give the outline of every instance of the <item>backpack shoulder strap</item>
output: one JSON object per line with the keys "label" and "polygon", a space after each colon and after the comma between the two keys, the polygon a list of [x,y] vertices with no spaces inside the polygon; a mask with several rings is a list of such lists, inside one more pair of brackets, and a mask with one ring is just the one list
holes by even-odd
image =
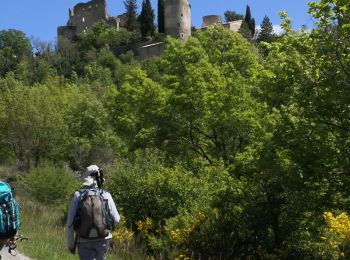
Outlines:
{"label": "backpack shoulder strap", "polygon": [[101,196],[102,194],[100,190],[101,189],[95,188],[82,188],[78,190],[77,190],[80,194],[80,200],[84,200],[86,196],[87,196],[90,191],[100,195]]}
{"label": "backpack shoulder strap", "polygon": [[89,189],[83,188],[79,189],[76,191],[79,192],[80,197],[80,201],[81,201],[85,198],[89,191]]}

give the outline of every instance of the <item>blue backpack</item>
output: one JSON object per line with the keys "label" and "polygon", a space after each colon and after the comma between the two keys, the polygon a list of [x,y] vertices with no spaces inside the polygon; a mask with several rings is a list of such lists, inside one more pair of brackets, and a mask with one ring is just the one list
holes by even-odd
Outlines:
{"label": "blue backpack", "polygon": [[0,181],[0,239],[7,239],[12,237],[19,231],[20,225],[19,210],[19,206],[15,199],[13,195],[12,190],[9,184]]}

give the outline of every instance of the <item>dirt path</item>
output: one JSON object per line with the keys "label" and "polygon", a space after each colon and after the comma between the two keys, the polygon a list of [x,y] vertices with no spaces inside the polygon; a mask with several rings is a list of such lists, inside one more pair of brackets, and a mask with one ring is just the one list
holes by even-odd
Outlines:
{"label": "dirt path", "polygon": [[5,247],[0,251],[1,258],[0,259],[3,260],[31,260],[30,258],[25,256],[21,254],[17,251],[17,255],[13,256],[8,253],[8,249],[9,248]]}

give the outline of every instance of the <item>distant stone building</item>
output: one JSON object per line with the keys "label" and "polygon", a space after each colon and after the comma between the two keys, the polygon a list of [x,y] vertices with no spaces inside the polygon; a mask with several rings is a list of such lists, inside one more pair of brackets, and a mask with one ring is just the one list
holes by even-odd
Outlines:
{"label": "distant stone building", "polygon": [[189,0],[165,0],[165,11],[164,15],[165,19],[165,34],[172,36],[173,38],[186,39],[191,36],[191,8]]}
{"label": "distant stone building", "polygon": [[231,31],[238,32],[243,22],[243,20],[239,20],[230,22],[222,23],[222,17],[219,15],[209,15],[203,17],[202,28],[199,29],[204,29],[216,24],[220,24],[224,27],[230,29]]}
{"label": "distant stone building", "polygon": [[[65,42],[73,40],[78,34],[83,34],[95,23],[102,20],[107,22],[111,26],[117,29],[125,27],[126,16],[123,14],[116,17],[109,16],[107,12],[107,7],[106,0],[92,0],[86,3],[79,3],[72,8],[69,9],[69,18],[66,26],[61,26],[57,28],[58,42],[58,47],[59,49],[64,46]],[[165,0],[165,33],[173,37],[185,40],[191,36],[191,8],[189,0]],[[131,50],[142,59],[148,57],[161,55],[164,48],[164,42],[159,42],[157,43],[142,43],[131,46],[115,46],[116,53],[119,53],[123,50]]]}
{"label": "distant stone building", "polygon": [[61,26],[57,28],[57,32],[58,38],[63,37],[70,40],[76,36],[80,34],[84,34],[88,28],[90,28],[92,25],[101,20],[105,21],[111,26],[119,29],[122,16],[114,17],[109,16],[107,12],[107,7],[106,0],[92,0],[86,3],[80,3],[69,9],[69,19],[66,26]]}
{"label": "distant stone building", "polygon": [[216,24],[222,24],[222,17],[219,15],[208,15],[203,17],[202,27],[205,27],[203,28]]}
{"label": "distant stone building", "polygon": [[[84,34],[88,28],[98,21],[102,20],[107,22],[109,25],[118,29],[125,26],[125,13],[116,17],[109,16],[107,12],[107,5],[106,0],[92,0],[86,3],[79,3],[72,8],[69,9],[69,19],[66,26],[61,26],[57,28],[57,32],[58,38],[64,38],[70,40],[74,39],[74,37],[80,34]],[[186,39],[191,35],[191,7],[188,0],[165,0],[165,33],[175,38]]]}
{"label": "distant stone building", "polygon": [[[86,3],[79,3],[72,8],[69,9],[69,18],[66,26],[61,26],[57,28],[58,42],[58,49],[62,43],[73,40],[78,34],[83,34],[94,24],[99,21],[104,21],[111,26],[117,29],[125,27],[126,16],[124,14],[114,17],[108,15],[106,0],[92,0]],[[191,20],[191,6],[188,0],[165,0],[164,16],[165,30],[165,34],[175,38],[186,40],[191,36],[191,31],[192,27]],[[148,57],[161,55],[164,49],[164,42],[159,42],[157,43],[144,43],[134,44],[131,46],[115,46],[115,53],[122,53],[131,49],[140,59],[144,59]],[[225,27],[233,31],[238,32],[243,21],[242,20],[226,23],[222,23],[222,18],[218,15],[209,15],[203,17],[203,23],[200,29],[204,29],[215,24],[221,24]]]}

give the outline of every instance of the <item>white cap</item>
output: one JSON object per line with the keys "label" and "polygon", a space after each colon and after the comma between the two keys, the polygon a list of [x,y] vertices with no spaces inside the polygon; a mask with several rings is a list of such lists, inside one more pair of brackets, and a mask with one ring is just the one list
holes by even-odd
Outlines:
{"label": "white cap", "polygon": [[94,177],[91,176],[92,173],[97,172],[99,171],[99,167],[96,165],[91,165],[87,167],[83,175],[82,174],[83,184],[84,186],[88,186],[97,185],[97,183]]}

